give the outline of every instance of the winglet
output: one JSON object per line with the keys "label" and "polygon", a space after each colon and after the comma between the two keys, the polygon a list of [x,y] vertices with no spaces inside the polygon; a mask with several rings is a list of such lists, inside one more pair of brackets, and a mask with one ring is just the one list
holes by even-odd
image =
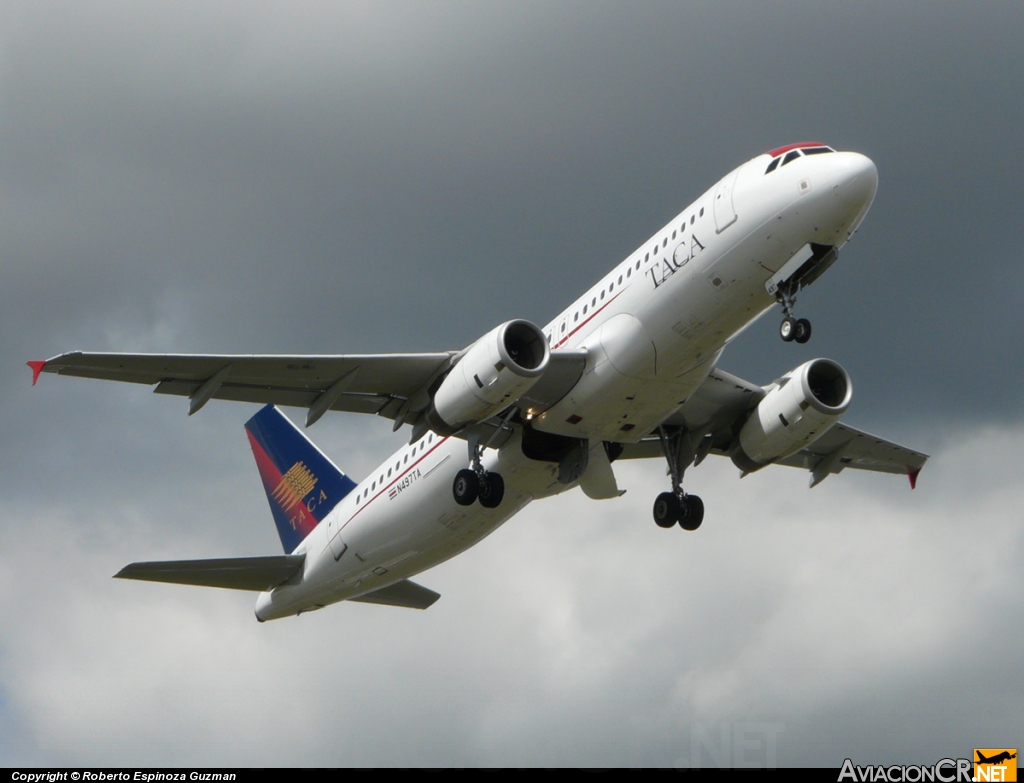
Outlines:
{"label": "winglet", "polygon": [[36,385],[38,378],[46,363],[46,361],[29,361],[25,363],[32,369],[33,374],[32,381],[32,386]]}
{"label": "winglet", "polygon": [[908,476],[910,484],[912,490],[916,488],[916,484],[917,478],[920,472],[921,468],[914,469],[908,466]]}

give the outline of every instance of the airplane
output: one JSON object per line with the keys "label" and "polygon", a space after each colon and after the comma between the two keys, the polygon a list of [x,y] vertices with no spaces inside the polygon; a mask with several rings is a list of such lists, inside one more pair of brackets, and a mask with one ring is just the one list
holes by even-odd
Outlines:
{"label": "airplane", "polygon": [[[440,596],[409,579],[473,546],[529,503],[579,486],[593,500],[621,496],[612,466],[616,460],[660,458],[668,465],[670,486],[654,500],[653,521],[662,528],[698,529],[704,518],[704,501],[683,489],[684,474],[711,454],[729,457],[744,476],[772,464],[808,469],[811,487],[847,468],[907,474],[912,488],[928,456],[839,423],[851,403],[852,381],[843,366],[825,357],[804,362],[765,387],[748,382],[717,367],[725,346],[777,303],[782,308],[781,340],[805,344],[812,334],[810,321],[795,316],[796,296],[829,268],[862,221],[877,191],[877,169],[868,156],[805,141],[772,149],[731,171],[587,290],[543,328],[521,318],[500,324],[459,352],[362,355],[169,355],[70,352],[30,364],[35,383],[42,372],[153,385],[156,393],[188,397],[190,416],[213,398],[265,404],[245,425],[284,549],[280,556],[130,563],[116,577],[258,591],[255,613],[259,622],[300,614],[346,600],[425,609]],[[409,442],[358,483],[344,474],[278,409],[278,405],[305,408],[307,428],[330,410],[375,414],[411,428]]]}
{"label": "airplane", "polygon": [[980,751],[976,751],[977,759],[976,763],[981,764],[988,764],[997,765],[1005,761],[1015,759],[1016,757],[1016,753],[1011,753],[1007,751],[1003,751],[990,758],[985,757]]}

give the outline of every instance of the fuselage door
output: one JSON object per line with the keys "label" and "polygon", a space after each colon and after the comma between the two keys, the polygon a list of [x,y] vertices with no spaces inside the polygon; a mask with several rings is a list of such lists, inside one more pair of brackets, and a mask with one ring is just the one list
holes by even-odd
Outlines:
{"label": "fuselage door", "polygon": [[569,334],[569,316],[567,315],[560,319],[556,325],[553,339],[551,342],[551,347],[558,346],[566,340]]}
{"label": "fuselage door", "polygon": [[344,542],[341,534],[340,515],[332,512],[327,519],[328,529],[327,533],[329,540],[329,544],[333,554],[335,561],[339,560],[346,550],[347,546]]}
{"label": "fuselage door", "polygon": [[713,209],[716,226],[716,233],[721,233],[738,219],[733,202],[733,192],[740,169],[736,169],[721,180],[715,190]]}

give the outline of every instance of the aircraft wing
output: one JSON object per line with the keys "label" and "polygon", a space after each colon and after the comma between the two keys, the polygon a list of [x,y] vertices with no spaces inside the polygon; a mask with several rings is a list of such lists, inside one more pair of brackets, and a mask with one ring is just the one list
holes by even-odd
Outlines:
{"label": "aircraft wing", "polygon": [[807,469],[812,472],[811,487],[828,476],[849,468],[909,475],[912,486],[916,483],[916,477],[928,458],[927,455],[877,437],[840,422],[834,425],[823,435],[808,447],[774,463]]}
{"label": "aircraft wing", "polygon": [[[849,468],[908,475],[913,487],[918,473],[928,459],[927,455],[877,437],[841,422],[834,425],[811,445],[773,463],[806,469],[811,472],[810,486],[815,486],[828,476]],[[668,428],[683,428],[706,438],[704,451],[695,446],[698,462],[708,453],[728,456],[734,435],[732,425],[756,405],[767,394],[765,389],[716,368],[699,388],[662,426]],[[656,432],[637,443],[625,444],[618,459],[663,458],[661,443]]]}
{"label": "aircraft wing", "polygon": [[58,374],[153,385],[156,393],[184,396],[190,398],[190,413],[194,413],[211,398],[308,408],[307,427],[329,410],[379,414],[395,420],[406,402],[422,391],[425,406],[428,384],[449,367],[455,352],[415,354],[346,355],[173,355],[70,352],[47,360],[35,371]]}
{"label": "aircraft wing", "polygon": [[[396,428],[402,423],[413,423],[429,403],[430,385],[451,367],[458,357],[458,352],[362,355],[214,355],[91,353],[74,351],[41,362],[31,362],[34,384],[41,372],[152,385],[156,393],[184,396],[190,399],[189,414],[194,413],[211,399],[218,399],[307,408],[307,427],[329,410],[376,414],[396,421]],[[586,358],[585,351],[554,350],[548,370],[523,400],[542,411],[562,398],[582,376]]]}
{"label": "aircraft wing", "polygon": [[305,554],[277,556],[132,563],[125,567],[114,576],[118,578],[234,589],[261,592],[281,585],[293,578],[302,570]]}

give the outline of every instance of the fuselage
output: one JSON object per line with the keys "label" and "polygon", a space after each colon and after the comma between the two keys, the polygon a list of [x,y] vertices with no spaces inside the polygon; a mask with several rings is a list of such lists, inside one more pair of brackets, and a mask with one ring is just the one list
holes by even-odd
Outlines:
{"label": "fuselage", "polygon": [[[726,344],[777,302],[765,285],[806,245],[839,248],[850,238],[868,210],[877,186],[877,169],[867,157],[808,143],[783,147],[750,160],[727,175],[627,257],[544,328],[551,350],[586,348],[585,373],[567,395],[545,411],[524,411],[539,431],[594,441],[634,442],[646,436],[685,402],[709,375]],[[485,450],[483,466],[504,476],[506,496],[497,508],[457,505],[452,496],[452,478],[468,464],[467,441],[431,433],[394,453],[337,505],[295,550],[307,556],[301,581],[260,594],[256,607],[258,620],[288,616],[375,591],[430,568],[478,542],[531,501],[573,488],[558,481],[558,465],[524,457],[518,430],[500,448]]]}

